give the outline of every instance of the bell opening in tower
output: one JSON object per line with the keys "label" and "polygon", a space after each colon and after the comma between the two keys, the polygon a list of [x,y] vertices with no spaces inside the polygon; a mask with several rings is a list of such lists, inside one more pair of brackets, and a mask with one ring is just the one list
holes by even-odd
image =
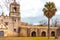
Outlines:
{"label": "bell opening in tower", "polygon": [[14,12],[16,12],[16,7],[14,7]]}

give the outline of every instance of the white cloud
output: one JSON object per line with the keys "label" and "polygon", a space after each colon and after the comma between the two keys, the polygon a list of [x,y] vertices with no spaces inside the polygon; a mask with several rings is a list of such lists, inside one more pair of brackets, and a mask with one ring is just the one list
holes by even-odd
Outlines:
{"label": "white cloud", "polygon": [[40,14],[41,13],[38,14],[38,10],[42,8],[43,4],[40,0],[21,0],[20,5],[21,3],[21,17],[35,17],[36,16]]}

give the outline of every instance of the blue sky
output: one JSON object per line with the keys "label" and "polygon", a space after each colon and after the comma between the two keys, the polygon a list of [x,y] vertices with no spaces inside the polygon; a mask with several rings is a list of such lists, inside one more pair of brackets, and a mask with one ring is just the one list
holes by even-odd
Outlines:
{"label": "blue sky", "polygon": [[[56,6],[57,10],[56,14],[52,19],[56,18],[54,19],[58,18],[59,20],[60,14],[60,1],[58,0],[16,0],[19,5],[20,3],[20,7],[21,19],[22,22],[26,22],[34,24],[38,24],[39,22],[43,20],[47,20],[47,18],[43,15],[44,13],[42,11],[43,8],[45,3],[51,1],[49,2],[54,2]],[[14,1],[12,0],[7,1],[9,0],[0,0],[0,15],[3,11],[4,13],[4,15],[9,15],[9,4]]]}

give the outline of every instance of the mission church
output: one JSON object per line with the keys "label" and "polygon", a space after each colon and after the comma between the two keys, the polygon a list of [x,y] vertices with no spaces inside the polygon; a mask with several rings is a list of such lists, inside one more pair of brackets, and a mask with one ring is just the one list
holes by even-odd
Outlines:
{"label": "mission church", "polygon": [[[17,3],[16,0],[14,0],[14,2],[10,4],[9,10],[10,8],[9,16],[6,15],[6,17],[3,12],[0,16],[0,37],[14,36],[27,37],[33,37],[31,36],[35,37],[39,37],[42,36],[43,37],[47,37],[48,35],[48,27],[46,26],[32,26],[26,25],[28,24],[20,21],[21,20],[20,11],[20,4]],[[60,28],[58,27],[50,27],[50,33],[49,31],[50,36],[53,36],[51,37],[56,36],[60,36]]]}

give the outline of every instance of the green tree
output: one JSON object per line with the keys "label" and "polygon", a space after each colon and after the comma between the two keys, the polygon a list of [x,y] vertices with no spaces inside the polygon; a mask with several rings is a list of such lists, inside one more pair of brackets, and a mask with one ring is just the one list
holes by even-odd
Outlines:
{"label": "green tree", "polygon": [[50,30],[50,20],[55,14],[57,10],[54,3],[52,2],[46,2],[46,4],[44,6],[43,10],[44,14],[48,19],[48,40],[50,36],[49,32]]}

